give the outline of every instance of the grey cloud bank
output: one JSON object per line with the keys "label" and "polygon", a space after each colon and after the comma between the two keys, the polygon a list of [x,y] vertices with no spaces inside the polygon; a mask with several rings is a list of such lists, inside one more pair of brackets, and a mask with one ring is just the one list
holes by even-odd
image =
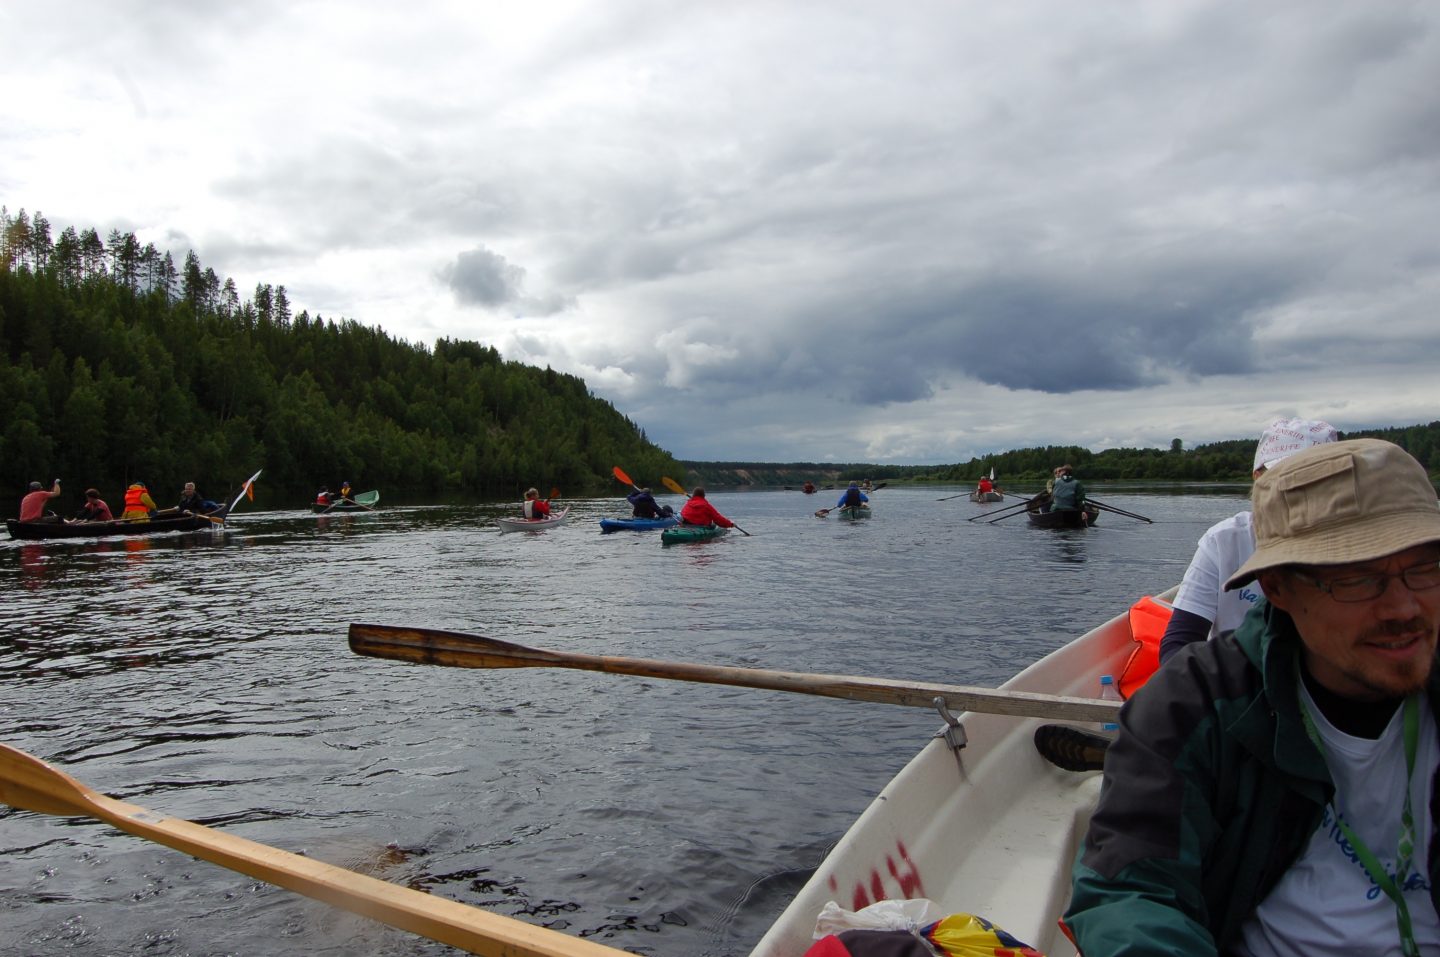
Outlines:
{"label": "grey cloud bank", "polygon": [[1424,3],[1315,4],[1299,0],[1255,6],[1228,2],[1049,4],[746,4],[680,8],[646,1],[545,6],[419,4],[404,11],[341,4],[245,5],[244,13],[19,2],[0,8],[0,74],[15,93],[0,105],[0,203],[44,212],[53,224],[131,229],[183,256],[182,242],[242,288],[284,283],[296,309],[359,321],[408,339],[477,338],[513,358],[576,373],[680,457],[707,459],[939,462],[1030,444],[1153,445],[1251,436],[1279,415],[1327,418],[1343,429],[1431,421],[1438,415],[1440,185],[1440,8]]}

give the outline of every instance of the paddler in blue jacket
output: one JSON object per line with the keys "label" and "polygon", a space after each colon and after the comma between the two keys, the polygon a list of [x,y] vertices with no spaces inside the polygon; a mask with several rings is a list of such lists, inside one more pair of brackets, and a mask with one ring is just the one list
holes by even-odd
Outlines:
{"label": "paddler in blue jacket", "polygon": [[861,491],[857,482],[851,481],[837,502],[836,508],[865,506],[869,500],[867,495]]}

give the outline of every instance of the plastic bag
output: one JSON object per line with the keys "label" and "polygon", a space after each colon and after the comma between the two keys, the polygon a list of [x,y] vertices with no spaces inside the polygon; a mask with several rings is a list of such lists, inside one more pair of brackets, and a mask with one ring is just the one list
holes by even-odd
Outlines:
{"label": "plastic bag", "polygon": [[982,917],[964,913],[943,916],[940,907],[925,899],[880,901],[854,912],[845,910],[834,902],[828,902],[818,918],[814,935],[818,941],[806,951],[807,957],[971,957],[1045,957],[1040,952],[1017,940],[1000,928]]}

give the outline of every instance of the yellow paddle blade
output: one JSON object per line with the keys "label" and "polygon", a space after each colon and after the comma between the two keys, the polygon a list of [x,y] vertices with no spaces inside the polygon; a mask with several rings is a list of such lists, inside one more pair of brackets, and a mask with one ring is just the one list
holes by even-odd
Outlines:
{"label": "yellow paddle blade", "polygon": [[678,494],[687,495],[686,490],[670,477],[663,475],[661,480],[667,489]]}

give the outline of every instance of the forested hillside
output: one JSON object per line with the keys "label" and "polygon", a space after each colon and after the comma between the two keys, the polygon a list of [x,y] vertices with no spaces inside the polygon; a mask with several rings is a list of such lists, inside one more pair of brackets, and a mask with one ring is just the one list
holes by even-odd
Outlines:
{"label": "forested hillside", "polygon": [[655,483],[662,474],[681,474],[680,465],[611,405],[589,394],[583,379],[500,359],[497,350],[474,342],[441,340],[432,348],[400,340],[356,322],[292,313],[284,286],[258,285],[248,300],[190,253],[178,270],[169,254],[116,231],[103,242],[94,230],[65,229],[54,241],[43,215],[10,214],[0,206],[0,450],[0,488],[18,496],[29,480],[65,479],[67,500],[91,484],[113,498],[131,480],[140,479],[165,494],[192,479],[217,496],[263,466],[262,491],[308,496],[320,485],[349,479],[357,491],[379,487],[395,498],[458,494],[490,499],[516,498],[530,485],[571,495],[616,489],[610,468],[621,464],[637,481]]}

